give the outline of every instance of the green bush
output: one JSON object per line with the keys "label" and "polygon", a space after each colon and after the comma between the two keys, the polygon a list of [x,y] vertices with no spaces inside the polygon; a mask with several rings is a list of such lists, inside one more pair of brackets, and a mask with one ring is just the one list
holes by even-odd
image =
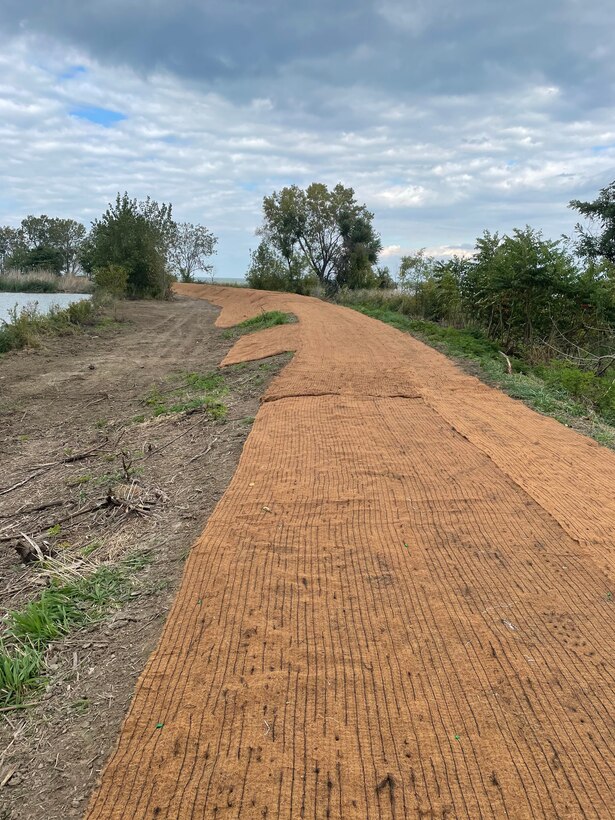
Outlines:
{"label": "green bush", "polygon": [[43,318],[39,313],[36,305],[27,305],[20,310],[16,307],[9,311],[10,321],[3,323],[0,327],[0,353],[4,353],[14,349],[21,349],[28,346],[36,346],[38,335]]}
{"label": "green bush", "polygon": [[259,243],[257,250],[251,253],[251,263],[246,275],[246,279],[249,287],[257,289],[292,292],[306,295],[312,292],[318,283],[317,276],[306,274],[304,267],[296,260],[289,265],[266,241]]}
{"label": "green bush", "polygon": [[115,264],[108,264],[95,270],[93,277],[96,288],[105,293],[107,293],[115,298],[122,298],[126,295],[128,284],[128,270],[123,266]]}
{"label": "green bush", "polygon": [[96,324],[98,316],[98,307],[92,300],[81,300],[71,304],[66,308],[52,307],[46,316],[39,313],[37,305],[28,305],[20,310],[15,307],[9,312],[11,320],[0,325],[0,354],[26,347],[34,347],[39,343],[40,337],[46,333],[58,334],[73,333],[78,327]]}
{"label": "green bush", "polygon": [[561,389],[590,406],[595,407],[608,421],[615,420],[615,374],[599,376],[592,371],[582,370],[568,362],[555,360],[546,365],[535,369],[547,383]]}

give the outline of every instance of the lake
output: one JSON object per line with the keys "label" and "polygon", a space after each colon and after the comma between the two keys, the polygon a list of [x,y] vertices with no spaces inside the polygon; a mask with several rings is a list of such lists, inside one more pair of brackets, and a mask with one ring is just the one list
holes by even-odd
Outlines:
{"label": "lake", "polygon": [[90,294],[48,293],[24,293],[0,292],[0,322],[5,321],[9,321],[9,312],[17,305],[19,309],[37,302],[38,311],[42,314],[47,313],[52,306],[57,306],[64,308],[74,302],[91,298]]}

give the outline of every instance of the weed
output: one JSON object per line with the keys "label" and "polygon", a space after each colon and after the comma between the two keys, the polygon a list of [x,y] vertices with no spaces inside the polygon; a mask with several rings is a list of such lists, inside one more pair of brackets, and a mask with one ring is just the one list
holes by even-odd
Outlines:
{"label": "weed", "polygon": [[91,481],[92,477],[90,474],[84,474],[84,475],[76,477],[67,481],[66,483],[68,487],[73,487],[82,485],[87,483]]}
{"label": "weed", "polygon": [[1,640],[0,645],[0,706],[20,704],[29,692],[37,688],[43,681],[41,674],[42,656],[39,650],[34,646],[26,644],[11,645]]}
{"label": "weed", "polygon": [[17,271],[4,272],[0,278],[0,291],[26,293],[88,293],[93,291],[93,284],[86,276],[64,275],[60,276],[50,271],[39,270],[31,273],[21,273]]}
{"label": "weed", "polygon": [[[73,630],[100,620],[112,609],[130,598],[133,588],[130,575],[142,569],[151,560],[148,552],[140,552],[128,556],[116,566],[102,566],[88,576],[80,577],[69,583],[53,580],[40,596],[26,605],[23,609],[9,613],[5,622],[4,636],[0,641],[0,705],[18,704],[43,681],[44,655],[50,643],[61,639]],[[90,552],[100,545],[93,541],[86,549]]]}
{"label": "weed", "polygon": [[279,311],[268,311],[246,320],[223,332],[223,336],[228,339],[237,337],[247,333],[266,329],[278,325],[289,323],[296,321],[296,317],[292,314],[286,313]]}
{"label": "weed", "polygon": [[160,386],[154,386],[145,399],[145,404],[150,407],[154,418],[166,414],[188,413],[203,410],[213,419],[218,420],[225,418],[228,410],[222,399],[228,392],[223,375],[215,373],[204,374],[192,373],[184,373],[175,378],[179,380],[178,386],[163,392]]}
{"label": "weed", "polygon": [[222,375],[214,373],[203,375],[195,373],[187,373],[184,378],[186,386],[196,390],[200,390],[210,392],[226,392],[226,388],[224,378]]}
{"label": "weed", "polygon": [[142,550],[130,554],[122,561],[122,565],[131,572],[140,571],[150,564],[153,560],[151,552],[147,550]]}
{"label": "weed", "polygon": [[101,546],[101,542],[97,540],[94,540],[87,544],[81,549],[81,553],[83,557],[88,557],[97,549]]}
{"label": "weed", "polygon": [[10,322],[5,322],[0,325],[0,354],[16,349],[27,347],[35,347],[39,342],[42,335],[49,334],[64,335],[75,331],[85,325],[91,325],[95,323],[98,315],[98,307],[94,302],[87,300],[71,303],[65,310],[53,306],[45,316],[40,313],[36,302],[26,306],[19,311],[16,305],[9,313]]}

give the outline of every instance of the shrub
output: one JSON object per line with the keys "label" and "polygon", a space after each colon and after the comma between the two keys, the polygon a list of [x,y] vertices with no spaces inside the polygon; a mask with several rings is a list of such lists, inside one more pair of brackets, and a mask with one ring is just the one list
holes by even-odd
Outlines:
{"label": "shrub", "polygon": [[98,308],[92,300],[83,300],[73,303],[64,309],[53,306],[47,315],[40,314],[36,303],[28,305],[20,310],[16,307],[9,312],[10,320],[0,325],[0,354],[13,350],[36,346],[41,335],[47,333],[61,334],[74,332],[75,329],[81,326],[94,324],[97,320]]}
{"label": "shrub", "polygon": [[128,270],[123,266],[115,264],[108,264],[99,268],[94,271],[94,281],[96,288],[116,298],[123,298],[126,294],[128,283]]}

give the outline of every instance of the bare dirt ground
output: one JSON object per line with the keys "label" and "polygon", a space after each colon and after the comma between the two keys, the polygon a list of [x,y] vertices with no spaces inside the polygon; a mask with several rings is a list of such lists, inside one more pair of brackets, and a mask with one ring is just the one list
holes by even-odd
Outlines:
{"label": "bare dirt ground", "polygon": [[264,817],[357,818],[603,818],[615,816],[613,736],[613,558],[615,454],[464,374],[441,355],[397,331],[352,311],[303,297],[187,285],[180,290],[224,306],[218,324],[231,325],[262,310],[293,311],[299,322],[241,338],[226,358],[226,364],[296,348],[296,355],[267,391],[234,476],[191,553],[163,634],[141,677],[126,722],[89,807],[88,819]]}
{"label": "bare dirt ground", "polygon": [[[228,413],[218,420],[198,408],[153,415],[162,402],[170,406],[182,396],[188,374],[213,374],[233,342],[213,326],[218,310],[206,302],[180,298],[170,303],[127,303],[118,310],[123,322],[69,337],[47,339],[40,349],[4,356],[0,361],[0,603],[1,612],[18,609],[37,596],[47,581],[35,564],[22,565],[15,548],[29,547],[25,534],[41,547],[48,545],[65,565],[83,573],[93,564],[133,560],[133,593],[120,607],[112,608],[107,618],[52,645],[47,655],[48,687],[31,695],[35,707],[0,712],[0,819],[57,820],[81,816],[99,772],[113,746],[138,677],[159,636],[191,546],[231,478],[258,407],[260,394],[288,357],[280,357],[226,370],[218,394]],[[132,506],[121,503],[120,492],[132,490]],[[109,489],[118,496],[118,504],[106,504]]]}

